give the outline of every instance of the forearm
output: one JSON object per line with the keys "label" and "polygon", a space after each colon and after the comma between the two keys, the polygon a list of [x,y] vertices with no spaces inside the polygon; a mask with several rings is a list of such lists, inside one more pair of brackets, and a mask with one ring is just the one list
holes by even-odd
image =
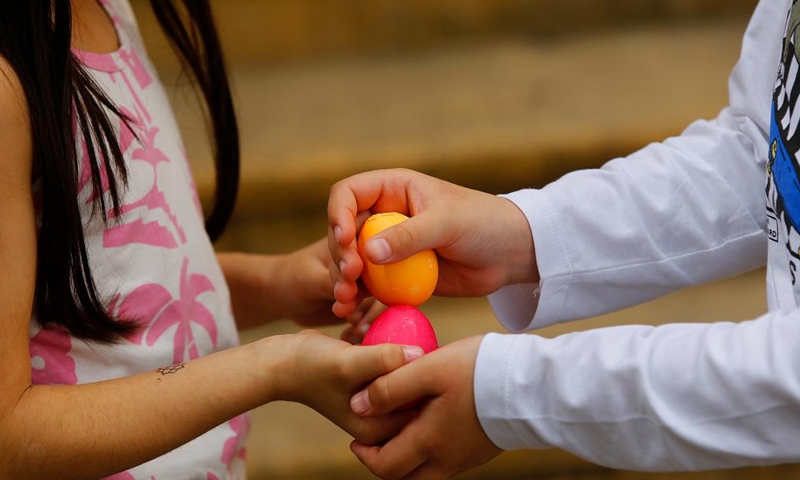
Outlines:
{"label": "forearm", "polygon": [[597,315],[645,301],[682,287],[739,273],[763,264],[766,254],[764,183],[770,125],[770,107],[775,86],[775,70],[782,48],[782,29],[763,28],[786,16],[786,2],[760,2],[744,38],[741,56],[729,80],[730,105],[712,122],[695,122],[681,135],[645,148],[626,159],[616,160],[600,170],[576,172],[544,189],[541,195],[530,195],[520,206],[530,220],[536,244],[537,261],[541,276],[540,293],[546,304],[537,303],[533,295],[536,285],[507,287],[504,297],[528,303],[524,308],[510,308],[504,299],[504,325],[513,330],[542,327],[552,323]]}
{"label": "forearm", "polygon": [[[272,321],[289,317],[284,308],[285,301],[279,290],[280,270],[280,257],[273,255],[257,255],[244,253],[226,252],[217,253],[217,258],[224,274],[230,290],[232,306],[237,325],[241,329],[256,327]],[[258,268],[253,268],[253,262],[258,262]]]}
{"label": "forearm", "polygon": [[333,287],[329,270],[331,261],[325,238],[287,254],[271,255],[236,253],[219,253],[218,258],[231,291],[233,309],[239,328],[249,328],[279,319],[291,319],[300,325],[314,327],[342,322],[331,311],[333,300]]}
{"label": "forearm", "polygon": [[225,421],[273,399],[275,395],[273,374],[277,371],[279,350],[265,358],[252,344],[217,353],[181,364],[124,378],[76,386],[33,386],[26,389],[13,408],[0,421],[0,478],[17,480],[26,478],[93,479],[119,472],[157,457],[189,441]]}
{"label": "forearm", "polygon": [[512,285],[500,291],[493,302],[499,319],[512,331],[540,328],[554,323],[595,316],[645,302],[686,287],[742,273],[764,265],[766,258],[763,161],[754,152],[766,148],[766,140],[753,138],[733,127],[737,120],[730,110],[714,122],[696,123],[681,136],[660,144],[654,144],[628,157],[610,162],[601,169],[574,172],[541,189],[516,192],[509,196],[527,216],[536,243],[536,259],[540,275],[539,297],[534,297],[535,285]]}
{"label": "forearm", "polygon": [[796,462],[800,460],[794,439],[800,426],[800,390],[798,364],[800,357],[793,340],[800,334],[800,312],[771,314],[754,321],[740,323],[674,324],[657,327],[641,326],[614,327],[565,335],[551,340],[530,335],[504,336],[489,335],[481,346],[476,369],[476,403],[481,422],[490,438],[503,449],[559,447],[602,465],[631,470],[700,470]]}

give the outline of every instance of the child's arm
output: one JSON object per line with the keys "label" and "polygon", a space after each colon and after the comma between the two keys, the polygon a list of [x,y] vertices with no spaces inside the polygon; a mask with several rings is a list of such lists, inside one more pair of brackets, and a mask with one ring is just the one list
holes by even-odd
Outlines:
{"label": "child's arm", "polygon": [[[30,359],[23,327],[14,339],[4,336],[0,344],[0,361],[3,366],[0,387],[0,478],[16,479],[35,478],[97,478],[124,470],[164,454],[237,415],[273,400],[296,401],[310,406],[363,442],[379,442],[398,430],[405,416],[385,417],[366,424],[348,410],[349,397],[365,382],[406,362],[400,346],[386,345],[370,350],[314,333],[272,337],[240,347],[216,353],[185,363],[125,378],[76,386],[30,385]],[[3,326],[9,327],[8,317],[4,317]]]}
{"label": "child's arm", "polygon": [[99,478],[150,460],[185,443],[226,420],[266,402],[281,399],[305,403],[363,441],[379,441],[396,430],[403,416],[365,423],[349,410],[349,399],[365,382],[406,362],[402,347],[392,345],[358,348],[316,333],[275,337],[214,354],[187,363],[124,378],[76,386],[32,385],[28,329],[31,319],[37,260],[35,215],[31,185],[31,136],[24,97],[17,78],[6,64],[0,63],[0,204],[0,384],[0,479],[57,478]]}
{"label": "child's arm", "polygon": [[620,326],[568,334],[550,340],[532,335],[486,335],[476,360],[475,389],[476,406],[483,426],[492,441],[503,449],[559,447],[604,466],[629,470],[656,471],[703,470],[800,462],[795,440],[800,427],[800,352],[795,345],[800,331],[800,310],[769,313],[755,320],[739,323],[683,324]]}
{"label": "child's arm", "polygon": [[620,326],[568,334],[551,340],[533,335],[486,335],[479,346],[474,338],[447,345],[375,381],[366,392],[357,394],[350,403],[354,409],[367,415],[382,414],[420,397],[428,397],[420,412],[395,438],[377,447],[354,442],[351,449],[368,468],[382,478],[427,478],[446,478],[494,458],[500,450],[559,448],[606,467],[640,471],[695,471],[800,462],[796,439],[800,426],[800,352],[796,345],[800,330],[800,310],[788,312],[776,312],[744,323],[674,324],[659,326]]}

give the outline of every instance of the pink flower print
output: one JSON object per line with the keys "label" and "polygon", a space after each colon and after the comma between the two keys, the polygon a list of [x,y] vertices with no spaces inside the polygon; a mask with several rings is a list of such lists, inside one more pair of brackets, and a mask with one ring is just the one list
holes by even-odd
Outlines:
{"label": "pink flower print", "polygon": [[[155,138],[159,131],[158,127],[151,127],[143,135],[144,144],[141,148],[134,150],[132,157],[135,160],[141,160],[150,164],[155,172],[159,163],[171,161],[164,153],[155,146]],[[149,192],[140,201],[125,207],[130,210],[136,208],[140,205],[146,205],[149,209],[162,208],[168,216],[180,237],[181,243],[186,243],[186,237],[176,217],[172,212],[162,192],[158,190],[157,181],[155,181],[153,186]]]}
{"label": "pink flower print", "polygon": [[214,473],[210,472],[207,472],[207,480],[219,480],[219,476],[218,478]]}
{"label": "pink flower print", "polygon": [[111,227],[104,232],[103,244],[105,248],[119,247],[133,243],[138,243],[172,249],[178,246],[173,235],[164,227],[155,222],[145,223],[141,218],[131,222]]}
{"label": "pink flower print", "polygon": [[[159,129],[152,126],[140,134],[141,146],[133,151],[132,159],[147,162],[153,169],[153,183],[149,191],[142,197],[134,202],[122,206],[120,214],[125,214],[141,208],[147,211],[160,210],[164,212],[179,238],[181,244],[186,243],[186,236],[178,221],[177,217],[172,212],[163,193],[158,187],[157,167],[159,163],[166,163],[170,161],[168,157],[154,145]],[[176,248],[178,243],[171,232],[163,225],[156,221],[144,222],[142,218],[135,222],[128,222],[109,228],[104,235],[104,247],[117,247],[132,243],[140,243],[167,248]]]}
{"label": "pink flower print", "polygon": [[128,110],[121,106],[120,111],[126,118],[124,119],[120,118],[119,121],[119,141],[118,139],[120,149],[123,154],[129,149],[136,139],[136,134],[131,130],[130,126],[133,125],[138,127],[141,125],[141,121],[138,117],[131,114]]}
{"label": "pink flower print", "polygon": [[235,458],[245,459],[245,445],[246,435],[249,428],[249,418],[247,414],[243,414],[231,419],[228,423],[230,428],[234,431],[235,435],[226,441],[224,447],[221,461],[227,465]]}
{"label": "pink flower print", "polygon": [[68,355],[72,347],[71,339],[66,329],[60,327],[56,328],[41,329],[30,341],[30,351],[32,370],[32,383],[37,385],[50,384],[64,384],[73,385],[77,383],[76,367],[74,359]]}
{"label": "pink flower print", "polygon": [[129,294],[120,305],[118,314],[120,318],[128,318],[149,324],[146,329],[140,329],[126,338],[133,343],[139,344],[145,343],[151,347],[170,329],[176,325],[173,341],[173,363],[179,363],[189,359],[197,358],[199,354],[192,329],[192,324],[196,323],[207,331],[214,348],[217,344],[218,333],[216,321],[212,313],[201,303],[196,300],[199,295],[215,290],[208,277],[198,274],[188,274],[188,259],[184,259],[180,275],[180,298],[174,299],[163,286],[156,284],[147,284],[139,287]]}
{"label": "pink flower print", "polygon": [[123,49],[121,52],[121,59],[127,64],[134,76],[138,85],[142,89],[144,89],[152,83],[152,77],[147,69],[138,53],[135,49]]}

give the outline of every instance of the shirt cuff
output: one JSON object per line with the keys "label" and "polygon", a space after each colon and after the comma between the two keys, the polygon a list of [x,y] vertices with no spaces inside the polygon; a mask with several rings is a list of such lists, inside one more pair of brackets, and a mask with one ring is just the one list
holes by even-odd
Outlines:
{"label": "shirt cuff", "polygon": [[519,411],[515,406],[525,402],[524,398],[515,398],[521,393],[514,390],[516,365],[519,358],[519,350],[525,348],[526,335],[505,335],[490,333],[483,338],[477,355],[474,379],[474,394],[477,416],[484,431],[490,440],[499,448],[504,450],[523,449],[547,449],[552,447],[542,440],[529,426],[525,429],[526,419],[520,418]]}
{"label": "shirt cuff", "polygon": [[541,282],[537,284],[520,284],[507,286],[488,296],[491,307],[500,323],[512,332],[518,332],[547,326],[568,319],[563,317],[564,306],[572,273],[572,263],[559,232],[555,212],[545,194],[541,190],[527,189],[500,196],[515,204],[522,212],[528,221],[535,244],[537,266]]}

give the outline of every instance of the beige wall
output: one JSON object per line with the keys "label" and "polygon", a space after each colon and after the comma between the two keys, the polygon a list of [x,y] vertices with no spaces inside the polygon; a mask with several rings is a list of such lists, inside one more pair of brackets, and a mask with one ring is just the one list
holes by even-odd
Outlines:
{"label": "beige wall", "polygon": [[[390,49],[419,48],[458,41],[472,40],[493,36],[513,36],[544,37],[569,34],[610,26],[677,21],[745,14],[753,10],[756,0],[211,0],[229,59],[234,62],[272,61],[319,55],[371,52]],[[141,13],[143,30],[147,33],[153,26],[146,0],[133,0],[133,4]]]}

